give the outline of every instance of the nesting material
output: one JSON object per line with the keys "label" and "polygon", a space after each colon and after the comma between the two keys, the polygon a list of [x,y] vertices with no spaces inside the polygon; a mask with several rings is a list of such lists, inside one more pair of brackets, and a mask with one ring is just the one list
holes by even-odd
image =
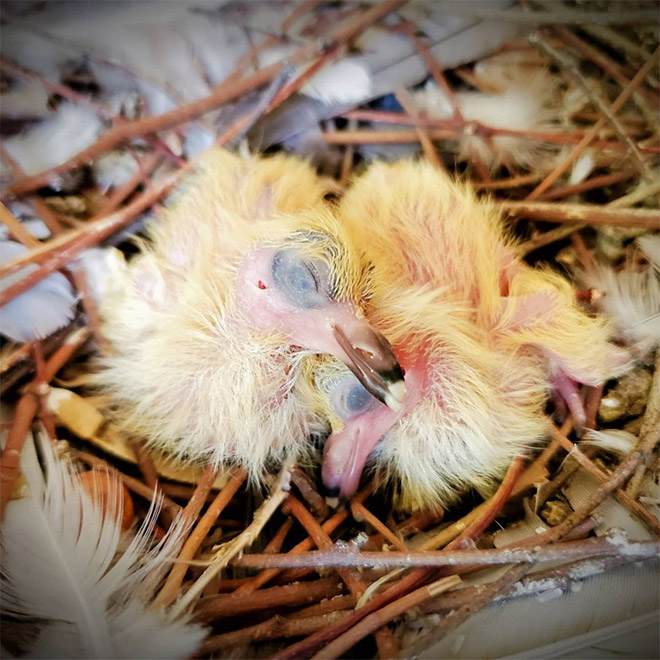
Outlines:
{"label": "nesting material", "polygon": [[[120,3],[6,2],[2,4],[2,243],[11,253],[0,263],[1,411],[2,644],[4,655],[54,657],[515,657],[600,656],[609,647],[619,657],[657,657],[658,614],[660,361],[658,357],[659,279],[657,5],[650,2],[549,3],[339,2]],[[241,260],[252,251],[281,250],[283,243],[300,251],[279,259],[312,311],[319,289],[353,307],[356,326],[387,334],[406,371],[387,374],[372,357],[390,346],[384,339],[338,343],[335,356],[318,320],[295,324],[289,308],[273,328],[272,308],[255,297],[236,302],[236,277],[266,262]],[[366,403],[396,420],[388,431],[366,423],[361,429],[377,437],[371,463],[347,500],[325,502],[323,443],[354,425],[350,414]],[[403,400],[413,391],[415,366],[398,343],[428,349],[421,336],[432,321],[445,340],[459,320],[479,335],[455,349],[433,347],[445,370],[433,373],[435,416],[405,430]],[[98,507],[74,475],[92,469],[127,487],[137,521],[122,534],[112,512]],[[475,281],[498,258],[507,267],[489,302],[449,298]],[[392,211],[428,223],[412,241],[402,222],[394,223],[392,248],[372,220]],[[512,433],[503,387],[534,411],[525,433]],[[520,303],[538,288],[541,277],[546,313],[515,329]],[[611,335],[628,375],[593,366]],[[465,478],[465,460],[478,444],[492,458],[504,444],[511,450]],[[396,268],[416,275],[399,304],[386,283]],[[359,385],[341,361],[352,350],[353,365],[387,409]],[[273,269],[262,268],[250,294],[272,291]],[[503,201],[501,235],[479,238]],[[452,189],[443,212],[429,211],[428,198]],[[460,218],[461,230],[442,242],[442,221]],[[422,255],[444,273],[442,283],[427,280]],[[480,415],[465,407],[465,391],[488,403]],[[374,194],[358,194],[360,182],[383,176]],[[316,258],[329,247],[334,268],[318,270]],[[451,451],[425,452],[451,431]],[[370,163],[383,158],[422,160],[425,165]],[[513,259],[490,248],[506,246],[522,244]],[[432,488],[440,456],[443,492]],[[475,325],[474,309],[493,312]],[[94,379],[107,393],[89,392]],[[332,236],[326,244],[309,227]],[[186,341],[171,340],[184,325]]]}

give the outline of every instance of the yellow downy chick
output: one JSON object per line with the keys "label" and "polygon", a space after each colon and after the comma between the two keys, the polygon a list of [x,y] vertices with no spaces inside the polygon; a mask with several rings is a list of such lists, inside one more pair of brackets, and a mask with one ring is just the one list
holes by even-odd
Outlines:
{"label": "yellow downy chick", "polygon": [[316,405],[330,410],[336,430],[326,443],[323,468],[324,485],[330,490],[347,497],[356,490],[367,459],[394,484],[399,504],[406,509],[440,507],[470,486],[485,489],[503,474],[513,458],[541,440],[544,431],[543,404],[550,384],[558,388],[578,417],[582,412],[573,381],[596,384],[622,370],[627,356],[608,342],[608,329],[602,320],[589,318],[576,306],[572,289],[560,276],[532,268],[516,260],[495,205],[478,201],[467,187],[455,183],[426,163],[375,164],[355,183],[341,202],[340,216],[362,250],[365,270],[370,274],[367,315],[373,325],[388,336],[404,370],[408,393],[398,414],[371,400],[346,370],[324,358],[315,369]]}
{"label": "yellow downy chick", "polygon": [[[395,394],[401,390],[401,372],[385,338],[371,328],[358,307],[361,296],[359,260],[349,236],[323,202],[327,187],[310,166],[297,159],[282,156],[244,159],[223,150],[212,151],[158,220],[153,220],[140,254],[129,263],[126,286],[103,303],[104,331],[113,349],[94,380],[110,397],[117,419],[128,432],[146,438],[152,446],[184,458],[242,465],[257,482],[268,463],[307,453],[317,418],[296,393],[302,358],[311,353],[328,353],[351,366],[371,391],[386,400],[393,385]],[[365,352],[374,358],[364,361]]]}

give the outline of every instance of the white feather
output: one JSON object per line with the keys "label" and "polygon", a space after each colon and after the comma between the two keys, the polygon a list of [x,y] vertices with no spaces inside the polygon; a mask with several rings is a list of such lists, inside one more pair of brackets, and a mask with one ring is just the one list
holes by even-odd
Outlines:
{"label": "white feather", "polygon": [[[59,273],[53,273],[30,289],[4,305],[0,311],[0,333],[13,341],[26,342],[45,337],[67,324],[73,318],[77,299],[67,279]],[[27,248],[13,241],[1,241],[0,246],[0,264],[25,252]],[[4,290],[38,268],[38,266],[31,264],[0,280],[0,290]]]}
{"label": "white feather", "polygon": [[[455,96],[462,115],[468,121],[477,121],[496,128],[523,130],[548,130],[557,118],[555,106],[557,82],[548,72],[542,69],[530,71],[521,69],[500,79],[505,86],[501,93],[492,94],[470,91],[458,92]],[[465,135],[461,138],[459,157],[468,161],[476,155],[490,168],[503,163],[513,163],[533,169],[552,168],[552,159],[548,159],[548,149],[540,149],[537,142],[513,137],[495,136],[492,140],[492,146],[477,136]],[[433,118],[446,119],[453,115],[453,107],[446,95],[435,83],[429,82],[425,88],[413,94],[416,106]]]}
{"label": "white feather", "polygon": [[599,447],[610,452],[621,456],[625,456],[631,452],[637,443],[637,439],[633,434],[623,430],[617,429],[607,429],[602,431],[594,430],[588,430],[580,444],[587,444]]}
{"label": "white feather", "polygon": [[372,87],[371,73],[364,59],[360,57],[348,57],[324,67],[307,82],[301,89],[301,93],[327,104],[336,103],[358,103],[370,95]]}
{"label": "white feather", "polygon": [[[596,304],[608,314],[625,339],[633,345],[640,354],[647,354],[655,348],[660,340],[660,280],[658,273],[660,266],[656,265],[647,267],[641,271],[626,267],[617,272],[611,267],[600,265],[590,274],[584,274],[586,284],[603,295],[598,300]],[[658,259],[652,250],[658,246],[657,237],[643,237],[640,243],[644,250],[648,250],[649,259]]]}
{"label": "white feather", "polygon": [[[67,465],[56,457],[48,439],[39,436],[39,448],[45,464],[44,473],[40,468],[34,445],[28,438],[20,464],[31,494],[8,503],[2,529],[2,578],[4,609],[15,616],[42,619],[38,635],[27,652],[30,657],[102,658],[187,658],[194,653],[205,634],[201,628],[188,624],[184,619],[168,620],[163,613],[147,609],[154,590],[153,577],[158,578],[180,545],[182,534],[182,525],[176,525],[166,538],[151,551],[146,551],[159,506],[152,506],[143,525],[123,553],[119,554],[120,537],[119,516],[110,510],[104,514]],[[110,494],[108,502],[116,501]]]}
{"label": "white feather", "polygon": [[93,144],[103,131],[103,124],[96,113],[89,107],[67,103],[62,103],[53,115],[29,130],[7,139],[4,143],[6,150],[26,174],[33,175],[63,163],[71,157]]}
{"label": "white feather", "polygon": [[106,248],[91,248],[83,251],[76,260],[77,264],[82,267],[86,277],[86,281],[92,297],[97,304],[101,304],[109,294],[121,291],[126,282],[127,274],[127,265],[122,252],[114,247]]}
{"label": "white feather", "polygon": [[96,179],[100,192],[105,193],[110,189],[118,187],[127,182],[138,170],[138,164],[135,158],[129,153],[122,151],[111,151],[97,159],[94,164],[94,170],[96,175]]}

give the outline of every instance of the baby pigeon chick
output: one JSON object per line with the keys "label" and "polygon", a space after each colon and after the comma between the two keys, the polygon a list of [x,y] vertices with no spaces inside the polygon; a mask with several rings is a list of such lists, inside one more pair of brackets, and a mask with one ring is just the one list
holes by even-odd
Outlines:
{"label": "baby pigeon chick", "polygon": [[582,405],[575,398],[575,381],[597,385],[623,368],[627,356],[608,342],[608,330],[603,320],[589,318],[575,304],[572,288],[560,277],[548,271],[535,270],[517,260],[494,205],[478,201],[467,188],[455,183],[426,163],[375,164],[354,184],[342,201],[339,215],[363,252],[363,264],[370,274],[368,316],[373,325],[388,336],[404,370],[408,392],[401,411],[392,411],[371,398],[342,366],[323,360],[315,372],[317,406],[325,406],[336,429],[326,443],[322,474],[327,489],[346,497],[356,491],[367,458],[394,483],[400,506],[409,509],[443,506],[470,485],[485,490],[506,470],[512,459],[538,442],[544,434],[543,405],[549,385],[554,385],[579,414]]}
{"label": "baby pigeon chick", "polygon": [[125,287],[103,303],[104,331],[114,347],[95,380],[111,397],[117,419],[127,431],[147,439],[152,446],[185,458],[241,465],[256,482],[269,462],[306,454],[317,417],[298,396],[297,386],[302,358],[310,353],[329,353],[349,366],[376,396],[396,407],[405,392],[400,368],[385,337],[373,329],[360,310],[360,268],[351,237],[324,205],[325,184],[305,162],[284,156],[242,159],[222,149],[210,152],[199,169],[149,229],[149,238],[127,268]]}

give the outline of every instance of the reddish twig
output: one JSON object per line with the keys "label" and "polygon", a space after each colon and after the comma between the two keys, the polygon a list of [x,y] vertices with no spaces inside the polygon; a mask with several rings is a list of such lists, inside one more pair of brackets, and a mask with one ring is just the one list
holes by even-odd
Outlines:
{"label": "reddish twig", "polygon": [[[6,505],[10,498],[14,484],[19,472],[21,451],[26,437],[39,406],[39,396],[28,387],[17,404],[13,423],[8,435],[6,444],[2,454],[2,463],[0,467],[0,521],[4,515]],[[71,357],[88,337],[88,332],[82,328],[78,328],[71,333],[61,347],[50,357],[45,366],[43,377],[43,383],[49,383],[59,370]]]}

